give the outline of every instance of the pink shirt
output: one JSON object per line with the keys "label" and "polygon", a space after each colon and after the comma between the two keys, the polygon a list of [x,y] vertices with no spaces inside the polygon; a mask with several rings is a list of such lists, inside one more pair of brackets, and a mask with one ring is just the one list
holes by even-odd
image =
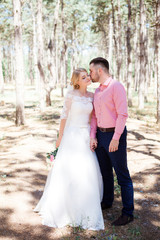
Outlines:
{"label": "pink shirt", "polygon": [[103,85],[101,84],[96,90],[94,96],[94,108],[92,117],[91,122],[91,131],[90,135],[92,139],[96,137],[97,126],[99,127],[106,128],[110,128],[115,127],[115,131],[113,137],[113,139],[118,140],[123,132],[126,122],[127,116],[128,118],[127,109],[127,103],[126,92],[123,86],[120,82],[116,81],[110,77],[105,81]]}

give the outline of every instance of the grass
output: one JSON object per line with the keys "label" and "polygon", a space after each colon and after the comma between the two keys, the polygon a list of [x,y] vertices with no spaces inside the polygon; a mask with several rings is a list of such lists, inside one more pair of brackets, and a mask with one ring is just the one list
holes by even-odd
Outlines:
{"label": "grass", "polygon": [[138,226],[134,226],[129,228],[128,227],[128,231],[131,235],[131,237],[140,237],[141,236],[140,227]]}
{"label": "grass", "polygon": [[129,113],[129,117],[132,118],[140,120],[148,121],[152,122],[151,121],[155,123],[156,121],[156,106],[157,106],[155,94],[153,89],[150,89],[147,98],[147,102],[144,103],[144,109],[139,109],[138,106],[138,96],[137,92],[133,92],[132,96],[132,100],[133,106],[128,108]]}
{"label": "grass", "polygon": [[121,194],[121,189],[119,185],[118,186],[118,181],[116,175],[114,177],[114,189],[117,195],[118,198]]}

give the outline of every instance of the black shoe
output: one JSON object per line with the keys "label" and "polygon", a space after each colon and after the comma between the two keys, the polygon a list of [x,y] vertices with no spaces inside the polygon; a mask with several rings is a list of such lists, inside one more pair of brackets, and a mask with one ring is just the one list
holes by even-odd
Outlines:
{"label": "black shoe", "polygon": [[121,215],[116,221],[112,222],[112,224],[110,225],[115,226],[120,226],[125,225],[133,221],[134,219],[134,217],[133,216]]}
{"label": "black shoe", "polygon": [[112,205],[104,204],[106,203],[101,203],[101,206],[102,210],[108,209],[112,207]]}

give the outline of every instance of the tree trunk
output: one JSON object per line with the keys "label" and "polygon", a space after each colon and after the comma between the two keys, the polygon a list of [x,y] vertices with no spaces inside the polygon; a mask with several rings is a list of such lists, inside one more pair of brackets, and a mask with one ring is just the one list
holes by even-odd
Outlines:
{"label": "tree trunk", "polygon": [[121,76],[120,71],[121,73],[122,59],[121,47],[122,43],[121,45],[122,40],[121,42],[122,35],[122,31],[121,16],[121,7],[120,5],[121,1],[119,0],[117,0],[118,4],[118,12],[117,16],[118,18],[117,25],[118,23],[116,35],[117,35],[117,47],[118,55],[116,56],[117,64],[117,76],[119,81],[121,81]]}
{"label": "tree trunk", "polygon": [[30,5],[32,17],[32,23],[33,35],[32,39],[33,45],[32,43],[32,48],[31,52],[32,50],[33,60],[33,72],[35,87],[38,94],[39,88],[40,82],[39,84],[38,70],[37,61],[38,63],[37,56],[37,41],[36,26],[36,21],[35,10],[34,10],[32,2],[31,1]]}
{"label": "tree trunk", "polygon": [[51,98],[50,94],[51,96],[51,91],[47,91],[46,94],[46,104],[47,106],[51,106]]}
{"label": "tree trunk", "polygon": [[3,94],[4,90],[4,80],[3,73],[2,64],[2,60],[1,47],[0,48],[0,93]]}
{"label": "tree trunk", "polygon": [[120,32],[121,25],[120,12],[120,3],[118,0],[118,30],[117,28],[115,18],[115,9],[113,0],[111,0],[112,12],[113,31],[113,36],[115,49],[115,53],[114,56],[115,54],[116,70],[116,76],[117,80],[120,80],[120,72],[121,64],[120,49],[121,45]]}
{"label": "tree trunk", "polygon": [[9,83],[7,82],[7,78],[6,75],[7,77],[6,64],[5,65],[6,60],[5,62],[6,56],[6,51],[4,45],[3,47],[3,51],[2,49],[3,54],[2,55],[2,59],[4,59],[5,63],[4,61],[3,68],[3,72],[4,76],[3,74],[4,79],[4,83]]}
{"label": "tree trunk", "polygon": [[109,57],[108,58],[111,70],[112,69],[113,69],[112,63],[113,57],[113,28],[112,21],[112,17],[110,14],[109,21],[109,42],[108,55]]}
{"label": "tree trunk", "polygon": [[46,104],[45,103],[46,98],[45,85],[45,75],[43,70],[44,52],[43,35],[42,15],[42,0],[38,0],[37,13],[37,35],[38,55],[38,68],[40,77],[39,88],[39,96],[40,108],[41,112],[43,112],[45,108]]}
{"label": "tree trunk", "polygon": [[29,82],[28,82],[32,87],[34,84],[34,69],[33,54],[33,49],[32,51],[33,47],[34,46],[30,46],[30,48],[28,54],[28,60],[29,74]]}
{"label": "tree trunk", "polygon": [[50,57],[49,70],[50,70],[52,86],[55,87],[58,80],[58,61],[57,57],[58,53],[57,54],[58,49],[57,44],[58,40],[57,39],[57,30],[59,14],[59,10],[60,0],[57,0],[55,9],[54,14],[54,18],[53,29],[52,36],[49,43],[48,47],[50,51]]}
{"label": "tree trunk", "polygon": [[22,30],[21,25],[22,27],[21,16],[21,1],[19,0],[13,0],[14,20],[14,34],[15,40],[14,38],[15,44],[15,69],[16,89],[16,125],[21,125],[25,124],[24,104],[24,71],[23,58],[22,39]]}
{"label": "tree trunk", "polygon": [[144,85],[145,83],[144,92],[144,102],[147,103],[148,101],[148,94],[149,78],[149,74],[148,70],[149,66],[149,56],[148,58],[149,54],[149,48],[148,46],[149,42],[148,38],[149,40],[148,30],[146,26],[146,23],[144,27],[145,29],[145,39],[146,37],[145,45],[146,43],[145,50],[145,81]]}
{"label": "tree trunk", "polygon": [[139,88],[138,97],[139,97],[138,101],[139,109],[143,109],[144,107],[144,86],[146,74],[146,50],[145,52],[146,44],[145,27],[145,7],[144,0],[140,0],[140,69],[139,84]]}
{"label": "tree trunk", "polygon": [[155,66],[156,64],[157,80],[157,123],[160,123],[160,4],[159,0],[157,0],[156,5],[156,62]]}
{"label": "tree trunk", "polygon": [[61,54],[61,67],[62,65],[61,70],[61,95],[63,98],[64,94],[63,91],[66,81],[66,60],[65,62],[66,58],[67,45],[66,36],[65,27],[64,12],[64,1],[62,0],[60,0],[61,4],[61,22],[62,30],[61,28],[62,34],[62,40],[63,42]]}
{"label": "tree trunk", "polygon": [[[12,85],[15,80],[14,75],[15,77],[15,64],[14,57],[13,48],[11,52],[10,51],[11,65],[11,81]],[[13,34],[12,41],[14,41],[13,38],[14,40],[14,36]]]}
{"label": "tree trunk", "polygon": [[77,26],[75,20],[75,19],[73,16],[74,21],[73,22],[72,40],[72,45],[73,49],[72,60],[72,64],[73,70],[77,68],[78,67],[78,63],[77,59],[78,61],[77,46]]}
{"label": "tree trunk", "polygon": [[115,17],[115,13],[113,0],[111,0],[112,12],[112,17],[113,31],[114,46],[114,69],[116,72],[116,77],[118,77],[117,74],[117,67],[119,66],[115,66],[115,61],[117,63],[116,57],[118,56],[117,42],[116,35],[116,30]]}
{"label": "tree trunk", "polygon": [[[133,37],[134,37],[134,52],[133,50],[134,54],[134,90],[136,91],[138,90],[139,80],[140,64],[140,59],[139,46],[140,48],[139,43],[139,15],[138,11],[139,12],[138,8],[136,8],[135,25],[135,33]],[[136,3],[134,4],[137,4],[137,0]]]}
{"label": "tree trunk", "polygon": [[127,1],[128,5],[128,19],[127,36],[127,90],[128,102],[128,106],[131,107],[132,105],[132,87],[131,89],[132,83],[132,71],[131,54],[131,45],[130,41],[131,37],[131,1],[129,0]]}

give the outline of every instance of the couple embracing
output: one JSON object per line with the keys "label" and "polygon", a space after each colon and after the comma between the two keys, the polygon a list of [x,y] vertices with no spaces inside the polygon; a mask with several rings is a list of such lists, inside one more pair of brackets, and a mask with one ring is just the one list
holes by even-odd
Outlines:
{"label": "couple embracing", "polygon": [[[43,194],[34,211],[39,212],[43,220],[42,224],[52,227],[63,227],[67,225],[75,227],[80,226],[85,229],[96,230],[104,229],[104,223],[102,210],[112,207],[114,196],[114,186],[113,167],[117,176],[118,182],[121,188],[121,195],[123,207],[120,217],[111,224],[117,226],[128,224],[133,220],[133,212],[134,208],[133,197],[133,187],[132,182],[127,165],[126,141],[127,131],[125,126],[127,117],[127,102],[125,89],[122,84],[112,79],[109,73],[109,62],[105,59],[100,57],[93,59],[90,63],[90,76],[85,69],[81,68],[74,70],[72,76],[69,90],[66,95],[62,113],[59,133],[59,137],[55,145],[59,147],[54,166],[49,173]],[[87,87],[92,82],[100,82],[100,86],[96,89],[95,94],[87,91]]]}

